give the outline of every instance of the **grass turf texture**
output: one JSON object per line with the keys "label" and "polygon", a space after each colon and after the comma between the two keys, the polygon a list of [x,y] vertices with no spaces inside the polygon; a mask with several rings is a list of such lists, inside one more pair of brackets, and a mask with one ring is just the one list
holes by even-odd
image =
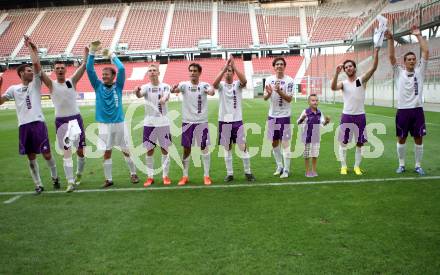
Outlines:
{"label": "grass turf texture", "polygon": [[[400,182],[247,188],[104,193],[44,194],[40,196],[24,196],[12,204],[0,204],[0,274],[33,273],[161,273],[241,273],[408,273],[431,274],[439,271],[440,245],[439,179],[414,182]],[[0,112],[2,141],[0,145],[0,192],[32,190],[33,186],[25,158],[18,155],[18,133],[14,109]],[[376,135],[385,145],[383,157],[372,159],[364,159],[361,166],[367,171],[360,179],[400,177],[394,173],[397,163],[395,150],[394,109],[367,106],[367,123],[380,122],[386,126],[386,135]],[[273,158],[263,158],[256,156],[251,159],[252,170],[258,180],[255,184],[270,182],[306,181],[302,157],[292,159],[292,176],[285,180],[271,176],[275,167]],[[428,135],[425,139],[425,153],[423,166],[429,175],[439,175],[440,147],[436,138],[440,133],[440,114],[426,112]],[[334,152],[334,132],[323,135],[318,166],[319,177],[311,180],[359,179],[355,175],[341,176]],[[260,99],[243,101],[244,121],[257,123],[264,129],[268,105]],[[102,159],[88,159],[81,189],[97,189],[103,182]],[[130,187],[127,168],[120,152],[114,151],[113,177],[117,187]],[[211,174],[214,184],[222,184],[225,171],[223,158],[217,158],[217,149],[212,153]],[[321,105],[322,112],[331,116],[336,128],[342,108],[341,104]],[[202,185],[203,170],[190,165],[190,185]],[[407,154],[407,172],[402,176],[413,177],[413,142],[409,139]],[[235,183],[244,183],[241,159],[234,155]],[[53,149],[54,143],[53,109],[44,109]],[[51,190],[49,172],[44,161],[39,157],[41,175],[47,190]],[[86,126],[94,120],[94,107],[85,107],[81,109]],[[264,138],[263,134],[247,134],[249,146],[260,146]],[[217,101],[210,101],[209,121],[217,124]],[[172,161],[170,174],[174,186],[181,175],[180,168]],[[293,121],[297,118],[307,103],[301,101],[293,104]],[[136,145],[141,144],[142,128],[131,131]],[[143,119],[143,108],[137,108],[134,118],[134,126]],[[62,157],[56,155],[59,175],[63,178]],[[353,165],[354,150],[348,152],[349,167]],[[181,153],[180,136],[172,140]],[[170,103],[170,109],[180,110],[180,103]],[[156,150],[155,166],[160,164],[159,150]],[[297,127],[295,127],[292,151],[296,140]],[[161,173],[156,177],[156,183],[160,183]],[[12,196],[1,196],[2,202]],[[138,173],[144,179],[143,170]]]}

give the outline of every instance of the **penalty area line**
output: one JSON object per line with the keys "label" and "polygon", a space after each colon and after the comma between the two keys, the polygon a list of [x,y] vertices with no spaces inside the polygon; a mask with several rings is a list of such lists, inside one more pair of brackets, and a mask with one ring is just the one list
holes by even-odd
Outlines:
{"label": "penalty area line", "polygon": [[[227,184],[204,186],[205,185],[189,186],[147,187],[145,188],[141,187],[123,188],[97,189],[90,189],[78,190],[72,193],[93,193],[116,192],[146,191],[155,191],[178,190],[214,189],[243,188],[269,187],[278,186],[312,185],[317,185],[321,184],[325,185],[338,184],[353,184],[368,183],[385,182],[408,181],[435,180],[440,178],[440,176],[427,176],[423,177],[408,177],[388,178],[364,179],[342,180],[333,180],[311,181],[281,182],[259,183],[248,183],[225,185]],[[30,191],[26,192],[0,192],[0,196],[16,196],[8,200],[12,202],[18,199],[23,195],[33,195],[36,193]],[[67,194],[63,191],[46,191],[42,194]]]}

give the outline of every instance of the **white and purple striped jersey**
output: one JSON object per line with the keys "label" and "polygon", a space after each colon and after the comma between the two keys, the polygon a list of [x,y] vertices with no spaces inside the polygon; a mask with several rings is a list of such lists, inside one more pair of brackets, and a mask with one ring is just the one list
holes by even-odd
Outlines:
{"label": "white and purple striped jersey", "polygon": [[164,97],[169,97],[170,93],[170,86],[165,83],[160,83],[157,87],[150,83],[141,86],[141,95],[144,96],[145,102],[145,111],[144,126],[150,126],[154,127],[169,126],[169,121],[167,117],[167,103],[163,104],[160,104],[160,100]]}
{"label": "white and purple striped jersey", "polygon": [[219,111],[218,120],[225,122],[234,122],[242,120],[242,89],[240,81],[236,80],[231,84],[226,83],[225,81],[221,81],[218,88],[219,96]]}
{"label": "white and purple striped jersey", "polygon": [[423,85],[426,71],[427,67],[427,61],[422,57],[420,61],[413,72],[409,72],[402,68],[396,64],[393,67],[394,75],[396,79],[397,97],[397,109],[407,109],[421,107],[423,106]]}
{"label": "white and purple striped jersey", "polygon": [[207,90],[211,89],[211,85],[205,82],[201,82],[197,85],[193,84],[189,81],[179,83],[178,88],[182,94],[183,99],[182,108],[182,122],[187,123],[201,123],[208,122]]}
{"label": "white and purple striped jersey", "polygon": [[273,91],[270,98],[269,116],[274,118],[285,117],[291,117],[291,103],[283,99],[275,90],[275,85],[279,80],[281,90],[289,96],[293,96],[294,90],[293,91],[294,82],[292,78],[286,75],[282,79],[278,79],[276,75],[272,75],[266,79],[266,85],[271,85]]}
{"label": "white and purple striped jersey", "polygon": [[22,84],[13,85],[8,88],[5,95],[8,100],[14,100],[15,102],[17,117],[19,126],[36,121],[44,121],[45,119],[42,111],[41,102],[41,73],[37,74],[34,73],[34,77],[32,81],[26,87]]}

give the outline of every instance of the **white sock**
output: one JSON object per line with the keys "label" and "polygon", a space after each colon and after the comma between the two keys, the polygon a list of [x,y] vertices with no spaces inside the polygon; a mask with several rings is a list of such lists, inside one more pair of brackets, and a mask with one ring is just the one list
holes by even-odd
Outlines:
{"label": "white sock", "polygon": [[104,170],[104,175],[106,180],[112,181],[112,159],[106,159],[103,164]]}
{"label": "white sock", "polygon": [[164,177],[168,176],[170,164],[170,158],[168,154],[166,155],[162,155],[162,169],[163,167],[162,176]]}
{"label": "white sock", "polygon": [[184,176],[188,177],[189,163],[190,157],[188,156],[185,160],[184,158],[182,162],[183,164],[183,176]]}
{"label": "white sock", "polygon": [[356,145],[355,158],[355,162],[354,167],[360,167],[360,165],[362,158],[362,148],[357,146]]}
{"label": "white sock", "polygon": [[232,151],[230,150],[224,150],[224,158],[226,167],[227,175],[233,175],[233,164],[232,159],[233,159],[232,155]]}
{"label": "white sock", "polygon": [[250,156],[248,152],[246,151],[247,152],[243,152],[243,156],[242,158],[244,170],[245,174],[251,174],[250,161]]}
{"label": "white sock", "polygon": [[278,146],[273,148],[273,153],[277,166],[277,168],[283,168],[283,163],[281,150],[279,144]]}
{"label": "white sock", "polygon": [[290,170],[290,158],[291,154],[290,150],[290,146],[286,148],[283,148],[283,157],[284,167],[284,171],[289,172]]}
{"label": "white sock", "polygon": [[56,165],[55,161],[53,157],[52,156],[50,160],[46,160],[47,164],[50,169],[51,175],[52,178],[54,179],[58,178],[57,172]]}
{"label": "white sock", "polygon": [[415,155],[415,167],[421,167],[421,162],[423,155],[423,145],[424,144],[420,145],[415,144],[415,149],[414,147]]}
{"label": "white sock", "polygon": [[74,183],[73,166],[73,161],[71,157],[67,158],[64,158],[63,161],[63,166],[66,178],[68,183]]}
{"label": "white sock", "polygon": [[85,157],[83,157],[77,156],[77,169],[76,174],[81,175],[82,175],[84,169],[85,163]]}
{"label": "white sock", "polygon": [[205,154],[202,153],[203,162],[204,168],[204,176],[209,176],[210,166],[210,154],[209,152]]}
{"label": "white sock", "polygon": [[124,155],[124,158],[130,171],[131,176],[136,174],[136,168],[133,161],[132,161],[131,157],[128,157]]}
{"label": "white sock", "polygon": [[42,184],[39,172],[39,166],[37,161],[36,159],[34,160],[29,160],[29,168],[31,175],[31,176],[33,180],[35,185],[38,186],[43,186],[43,184]]}
{"label": "white sock", "polygon": [[346,160],[347,151],[345,146],[340,145],[339,148],[339,156],[341,164],[341,167],[347,167]]}
{"label": "white sock", "polygon": [[397,143],[397,153],[399,162],[399,166],[405,166],[406,148],[406,144],[403,144]]}
{"label": "white sock", "polygon": [[154,174],[154,157],[152,156],[148,156],[147,154],[146,159],[147,175],[149,178],[153,178]]}

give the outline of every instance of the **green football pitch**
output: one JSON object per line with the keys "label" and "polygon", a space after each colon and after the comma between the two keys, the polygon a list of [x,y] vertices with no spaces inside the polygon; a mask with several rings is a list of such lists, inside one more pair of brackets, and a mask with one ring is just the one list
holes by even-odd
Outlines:
{"label": "green football pitch", "polygon": [[[297,142],[298,126],[294,127],[292,145],[293,157],[291,167],[292,175],[286,179],[274,178],[275,163],[270,154],[270,146],[264,135],[268,104],[261,99],[244,100],[243,107],[244,122],[252,124],[247,134],[248,145],[255,151],[251,161],[252,171],[257,179],[254,183],[245,182],[241,160],[234,154],[235,182],[224,184],[225,166],[217,145],[212,153],[211,164],[212,187],[202,185],[203,167],[196,167],[200,162],[199,149],[192,150],[197,159],[190,167],[190,183],[182,188],[175,186],[181,175],[177,157],[172,159],[170,174],[173,184],[165,188],[161,183],[161,173],[156,175],[153,187],[143,188],[145,153],[141,147],[143,111],[142,104],[136,108],[125,106],[125,110],[132,119],[130,126],[134,149],[133,155],[139,167],[140,184],[132,185],[129,181],[128,169],[120,152],[113,153],[113,178],[116,185],[111,189],[102,191],[103,176],[102,161],[97,155],[95,142],[97,129],[93,127],[94,107],[82,107],[81,112],[89,132],[87,161],[83,179],[78,191],[73,193],[52,192],[49,171],[44,161],[39,157],[40,174],[47,190],[39,196],[33,195],[33,185],[25,157],[18,155],[18,133],[15,110],[1,110],[0,176],[0,274],[75,274],[79,273],[122,274],[150,273],[155,274],[315,274],[323,273],[388,274],[436,274],[440,268],[440,113],[425,112],[428,134],[425,139],[423,167],[428,175],[419,178],[413,171],[414,161],[413,141],[408,138],[407,155],[407,172],[401,175],[394,173],[397,166],[394,109],[366,106],[370,142],[361,166],[366,174],[357,177],[351,170],[348,176],[339,176],[339,164],[335,155],[335,133],[342,108],[341,104],[321,104],[320,109],[332,118],[333,124],[327,127],[322,137],[318,168],[319,178],[304,178],[304,161],[300,153],[301,143]],[[55,134],[53,109],[44,109],[53,151],[55,147]],[[209,101],[209,122],[217,125],[217,101]],[[292,104],[292,122],[296,119],[307,103],[300,101]],[[176,156],[181,153],[180,136],[173,136],[174,152]],[[65,186],[61,155],[56,154],[58,172]],[[180,112],[180,103],[174,101],[168,105],[172,113]],[[348,166],[353,167],[354,149],[348,152]],[[211,131],[211,144],[217,144],[217,133]],[[160,156],[156,149],[155,165],[160,166]],[[180,116],[174,123],[180,125]]]}

